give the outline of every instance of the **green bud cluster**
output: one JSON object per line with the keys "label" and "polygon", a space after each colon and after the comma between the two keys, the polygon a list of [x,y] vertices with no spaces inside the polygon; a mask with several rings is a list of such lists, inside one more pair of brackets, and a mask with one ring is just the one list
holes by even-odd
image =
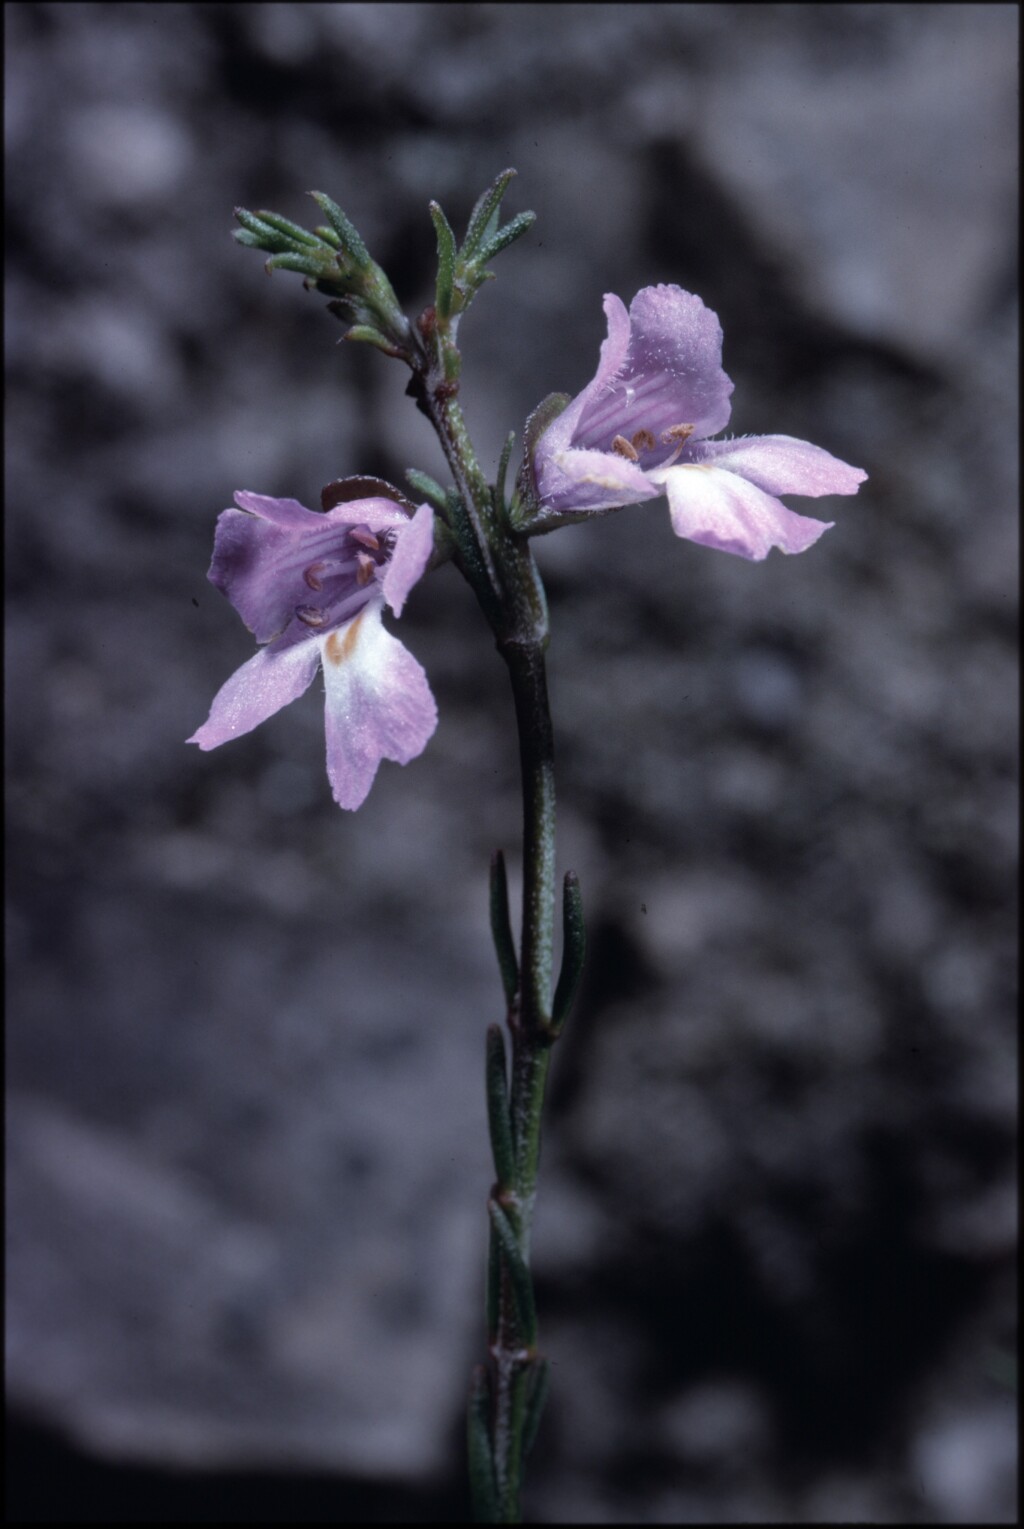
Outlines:
{"label": "green bud cluster", "polygon": [[311,232],[276,213],[235,208],[235,216],[242,226],[233,233],[238,243],[266,251],[270,258],[265,262],[268,273],[276,269],[293,270],[306,278],[306,285],[333,299],[328,308],[349,326],[346,338],[371,343],[389,355],[409,359],[412,349],[412,331],[385,272],[371,257],[359,233],[339,206],[323,192],[309,193],[329,221]]}

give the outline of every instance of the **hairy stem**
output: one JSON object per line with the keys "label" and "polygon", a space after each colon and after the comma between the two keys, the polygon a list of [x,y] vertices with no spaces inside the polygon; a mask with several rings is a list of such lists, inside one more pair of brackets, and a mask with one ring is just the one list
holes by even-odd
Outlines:
{"label": "hairy stem", "polygon": [[[518,733],[523,795],[523,902],[517,983],[514,953],[505,939],[504,865],[492,866],[492,918],[506,990],[512,1051],[510,1077],[505,1098],[504,1061],[492,1035],[488,1045],[488,1099],[497,1176],[491,1199],[488,1316],[491,1375],[486,1391],[477,1372],[470,1410],[474,1512],[481,1522],[518,1523],[525,1447],[535,1430],[544,1391],[529,1267],[531,1225],[539,1163],[542,1105],[554,1033],[551,1012],[554,886],[555,802],[553,744],[544,655],[548,639],[547,601],[528,542],[509,527],[501,493],[492,494],[475,456],[457,400],[459,363],[451,327],[429,309],[416,326],[424,342],[413,370],[412,392],[438,435],[457,488],[457,502],[450,506],[450,525],[458,550],[456,556],[493,630],[511,679]],[[487,1471],[480,1452],[489,1441],[492,1470]],[[482,1437],[487,1396],[489,1401],[488,1441]]]}
{"label": "hairy stem", "polygon": [[509,1008],[512,1054],[509,1106],[513,1151],[512,1184],[498,1193],[515,1246],[500,1248],[501,1285],[491,1351],[495,1366],[493,1447],[501,1522],[520,1522],[520,1498],[524,1457],[524,1430],[533,1369],[541,1362],[537,1349],[530,1288],[528,1317],[524,1317],[523,1282],[529,1290],[530,1236],[539,1162],[542,1110],[552,1039],[549,1026],[553,935],[555,804],[552,728],[548,704],[544,658],[544,640],[523,643],[514,639],[498,642],[511,677],[519,737],[523,795],[523,892],[519,984]]}

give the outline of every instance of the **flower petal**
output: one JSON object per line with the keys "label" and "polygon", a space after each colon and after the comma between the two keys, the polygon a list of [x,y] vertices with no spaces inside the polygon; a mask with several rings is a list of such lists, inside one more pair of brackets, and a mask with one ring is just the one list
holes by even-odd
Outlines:
{"label": "flower petal", "polygon": [[540,518],[566,513],[598,513],[655,497],[664,491],[660,486],[652,486],[647,477],[634,463],[614,452],[574,449],[538,456],[535,466],[537,486],[542,506]]}
{"label": "flower petal", "polygon": [[409,517],[404,509],[392,500],[381,496],[377,496],[347,501],[335,506],[319,519],[329,519],[332,523],[353,524],[364,524],[375,530],[407,525]]}
{"label": "flower petal", "polygon": [[725,427],[730,415],[733,384],[721,366],[722,331],[716,314],[706,307],[699,297],[671,284],[643,288],[634,298],[629,311],[629,340],[627,350],[613,377],[606,377],[599,391],[591,390],[572,437],[575,445],[607,449],[617,433],[629,439],[641,428],[658,438],[675,425],[692,424],[696,438],[711,435]]}
{"label": "flower petal", "polygon": [[545,432],[537,446],[538,464],[542,452],[549,453],[566,449],[576,436],[581,416],[604,391],[613,384],[615,376],[626,361],[630,337],[630,321],[624,304],[616,294],[605,294],[603,305],[608,327],[607,338],[602,342],[598,369],[593,379],[552,423]]}
{"label": "flower petal", "polygon": [[433,551],[433,512],[429,504],[422,504],[409,521],[403,517],[404,524],[397,534],[393,553],[384,570],[381,586],[385,600],[396,616],[400,614],[410,590],[425,572]]}
{"label": "flower petal", "polygon": [[[259,642],[269,642],[291,622],[296,605],[311,601],[311,589],[303,577],[303,571],[317,560],[345,554],[346,529],[326,516],[306,511],[308,521],[287,522],[229,508],[219,516],[216,529],[214,551],[207,578],[226,595]],[[261,496],[237,495],[238,499],[255,499]],[[294,501],[271,501],[276,504],[291,503],[302,510]]]}
{"label": "flower petal", "polygon": [[703,462],[739,475],[769,494],[794,494],[816,497],[829,494],[853,494],[867,477],[867,473],[844,462],[816,445],[784,435],[767,435],[697,443],[687,454],[694,462]]}
{"label": "flower petal", "polygon": [[319,645],[314,638],[277,648],[263,648],[235,672],[220,689],[213,700],[208,720],[187,741],[207,751],[248,732],[305,692],[314,678],[320,659]]}
{"label": "flower petal", "polygon": [[674,531],[680,537],[753,560],[763,560],[773,546],[788,554],[805,551],[832,525],[802,516],[786,508],[780,501],[737,474],[714,467],[688,464],[671,467],[651,476],[664,482]]}
{"label": "flower petal", "polygon": [[381,604],[375,601],[354,620],[317,641],[323,656],[326,697],[325,713],[327,752],[327,770],[335,800],[344,808],[355,809],[366,799],[381,759],[387,758],[403,764],[420,754],[437,726],[436,706],[423,668],[401,643],[384,630],[381,620]]}
{"label": "flower petal", "polygon": [[248,491],[238,491],[233,496],[236,504],[244,510],[285,530],[303,530],[322,520],[322,515],[310,510],[294,499],[280,499]]}

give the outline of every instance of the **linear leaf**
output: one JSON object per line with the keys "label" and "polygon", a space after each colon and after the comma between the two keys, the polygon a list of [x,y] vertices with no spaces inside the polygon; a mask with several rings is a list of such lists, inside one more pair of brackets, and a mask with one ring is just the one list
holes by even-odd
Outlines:
{"label": "linear leaf", "polygon": [[469,1477],[474,1519],[481,1523],[497,1523],[499,1519],[499,1496],[490,1436],[490,1385],[485,1367],[481,1365],[473,1370],[467,1416],[467,1436]]}
{"label": "linear leaf", "polygon": [[517,173],[514,169],[509,168],[499,173],[495,180],[482,194],[476,203],[470,217],[461,253],[464,259],[472,257],[482,242],[496,232],[501,202],[511,181]]}
{"label": "linear leaf", "polygon": [[586,934],[578,876],[573,870],[565,875],[563,893],[563,950],[561,968],[554,998],[550,1029],[555,1035],[561,1030],[570,1012],[578,990],[584,966],[586,950]]}
{"label": "linear leaf", "polygon": [[489,1132],[496,1175],[499,1187],[511,1188],[515,1181],[515,1158],[509,1102],[505,1047],[501,1029],[496,1023],[488,1027],[486,1043],[486,1089]]}
{"label": "linear leaf", "polygon": [[320,192],[310,192],[311,196],[324,213],[339,236],[341,248],[361,271],[370,265],[370,256],[358,232],[342,210],[329,196]]}
{"label": "linear leaf", "polygon": [[512,1004],[519,983],[519,973],[510,918],[507,878],[504,856],[500,848],[492,854],[490,866],[490,919],[492,936],[495,946],[506,1002]]}
{"label": "linear leaf", "polygon": [[429,204],[430,215],[434,224],[437,239],[438,267],[436,290],[436,311],[439,319],[446,320],[450,317],[453,309],[456,250],[455,236],[442,209],[435,200]]}
{"label": "linear leaf", "polygon": [[524,1260],[514,1231],[505,1213],[495,1199],[488,1200],[488,1210],[499,1242],[515,1300],[522,1342],[527,1348],[534,1343],[536,1336],[536,1312],[530,1272]]}

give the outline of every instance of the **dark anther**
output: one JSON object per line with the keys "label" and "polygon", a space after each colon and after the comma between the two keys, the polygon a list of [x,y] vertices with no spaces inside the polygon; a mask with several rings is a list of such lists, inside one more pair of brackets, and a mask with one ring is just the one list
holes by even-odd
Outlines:
{"label": "dark anther", "polygon": [[313,628],[321,627],[326,619],[323,610],[319,607],[308,605],[297,605],[294,611],[295,616],[306,625]]}
{"label": "dark anther", "polygon": [[357,542],[362,546],[374,552],[380,550],[380,539],[366,526],[352,526],[349,532],[351,539]]}
{"label": "dark anther", "polygon": [[639,453],[631,442],[621,435],[616,435],[611,442],[611,450],[633,463],[639,460]]}

